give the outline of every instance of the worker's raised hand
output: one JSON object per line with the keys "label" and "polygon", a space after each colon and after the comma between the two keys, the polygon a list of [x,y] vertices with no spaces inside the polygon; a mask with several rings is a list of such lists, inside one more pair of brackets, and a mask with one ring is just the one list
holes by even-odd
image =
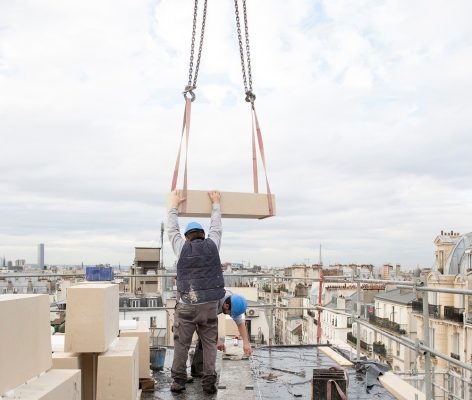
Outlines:
{"label": "worker's raised hand", "polygon": [[178,208],[180,204],[186,200],[187,199],[182,196],[182,192],[179,190],[174,190],[173,192],[172,190],[170,202],[171,202],[171,208]]}
{"label": "worker's raised hand", "polygon": [[220,192],[216,191],[212,191],[208,193],[208,194],[213,205],[214,204],[220,204],[220,200],[221,196]]}

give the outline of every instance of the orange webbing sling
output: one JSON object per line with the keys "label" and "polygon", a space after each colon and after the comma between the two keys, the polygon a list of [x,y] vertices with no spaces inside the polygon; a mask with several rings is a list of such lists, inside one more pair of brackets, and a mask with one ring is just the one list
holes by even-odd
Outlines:
{"label": "orange webbing sling", "polygon": [[[184,171],[183,192],[183,197],[186,198],[188,186],[187,181],[187,164],[188,148],[190,128],[191,110],[191,99],[185,96],[185,104],[181,136],[179,148],[175,165],[171,187],[171,191],[174,191],[176,188],[178,178],[180,161],[182,145],[184,134],[186,139],[185,143],[185,167]],[[187,202],[183,202],[182,206],[182,212],[186,212],[186,206]]]}
{"label": "orange webbing sling", "polygon": [[264,146],[260,127],[256,112],[254,103],[252,101],[251,106],[252,132],[252,149],[253,171],[253,175],[254,193],[258,193],[258,174],[257,161],[255,139],[255,130],[257,133],[257,140],[259,147],[259,151],[264,170],[266,186],[268,201],[269,215],[272,216],[274,215],[273,208],[272,197],[269,183],[267,173],[266,162],[265,157]]}
{"label": "orange webbing sling", "polygon": [[[253,172],[253,177],[254,193],[259,193],[258,180],[257,154],[256,149],[256,136],[264,172],[266,184],[268,203],[269,215],[274,216],[272,198],[267,172],[265,154],[262,135],[254,104],[251,103],[252,137],[252,150]],[[186,96],[180,142],[173,174],[171,187],[171,191],[175,190],[177,186],[184,135],[185,132],[185,162],[183,184],[183,189],[182,193],[183,197],[187,198],[188,182],[188,154],[190,127],[191,115],[191,106],[192,100]],[[186,202],[183,202],[181,212],[186,213]]]}

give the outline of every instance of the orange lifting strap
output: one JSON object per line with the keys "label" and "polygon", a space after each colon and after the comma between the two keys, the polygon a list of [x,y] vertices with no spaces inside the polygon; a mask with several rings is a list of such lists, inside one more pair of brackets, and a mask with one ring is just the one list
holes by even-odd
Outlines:
{"label": "orange lifting strap", "polygon": [[[244,13],[246,56],[245,60],[242,42],[238,5],[238,0],[235,0],[236,20],[244,85],[246,97],[246,101],[250,103],[251,109],[252,143],[253,183],[254,194],[259,194],[257,155],[256,147],[258,147],[264,171],[266,185],[267,199],[266,211],[262,213],[258,210],[244,209],[239,213],[234,211],[225,215],[224,206],[229,203],[253,202],[261,199],[250,199],[247,194],[238,193],[226,194],[229,201],[225,202],[225,193],[222,194],[222,215],[227,217],[248,218],[263,218],[275,215],[275,198],[270,189],[267,173],[265,153],[261,130],[254,103],[256,98],[252,91],[252,80],[246,5],[246,0],[242,0]],[[180,143],[172,179],[171,190],[175,190],[177,186],[183,142],[185,137],[185,162],[183,182],[183,195],[187,200],[181,206],[179,210],[180,215],[197,216],[204,216],[210,212],[196,210],[189,210],[192,197],[197,194],[188,190],[188,162],[187,164],[191,114],[191,105],[196,97],[194,92],[197,80],[203,44],[207,5],[207,0],[204,3],[199,49],[197,55],[195,70],[193,69],[197,14],[198,10],[198,0],[195,0],[191,47],[190,58],[189,79],[184,91],[185,104],[182,127]]]}

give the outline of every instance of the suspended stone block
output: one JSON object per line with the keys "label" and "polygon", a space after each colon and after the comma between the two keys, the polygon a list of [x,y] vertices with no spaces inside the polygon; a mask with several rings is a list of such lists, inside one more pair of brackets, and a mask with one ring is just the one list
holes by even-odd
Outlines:
{"label": "suspended stone block", "polygon": [[24,383],[28,380],[51,368],[52,364],[51,350],[49,304],[49,295],[29,295],[13,294],[11,295],[0,295],[0,395]]}
{"label": "suspended stone block", "polygon": [[[276,211],[275,195],[271,194],[273,215],[270,214],[269,207],[268,195],[259,193],[227,192],[221,192],[221,212],[223,218],[252,219],[263,219],[275,215]],[[211,200],[208,195],[208,191],[192,190],[187,190],[186,201],[179,206],[179,216],[184,217],[210,217],[212,208]],[[170,195],[169,193],[168,200],[168,208],[170,208]]]}

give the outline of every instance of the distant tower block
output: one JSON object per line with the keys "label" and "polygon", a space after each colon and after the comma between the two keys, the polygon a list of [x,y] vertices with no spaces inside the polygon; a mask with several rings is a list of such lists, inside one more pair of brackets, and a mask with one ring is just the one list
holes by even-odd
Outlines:
{"label": "distant tower block", "polygon": [[40,243],[39,245],[38,243],[38,260],[37,264],[39,269],[43,270],[44,268],[44,244]]}

